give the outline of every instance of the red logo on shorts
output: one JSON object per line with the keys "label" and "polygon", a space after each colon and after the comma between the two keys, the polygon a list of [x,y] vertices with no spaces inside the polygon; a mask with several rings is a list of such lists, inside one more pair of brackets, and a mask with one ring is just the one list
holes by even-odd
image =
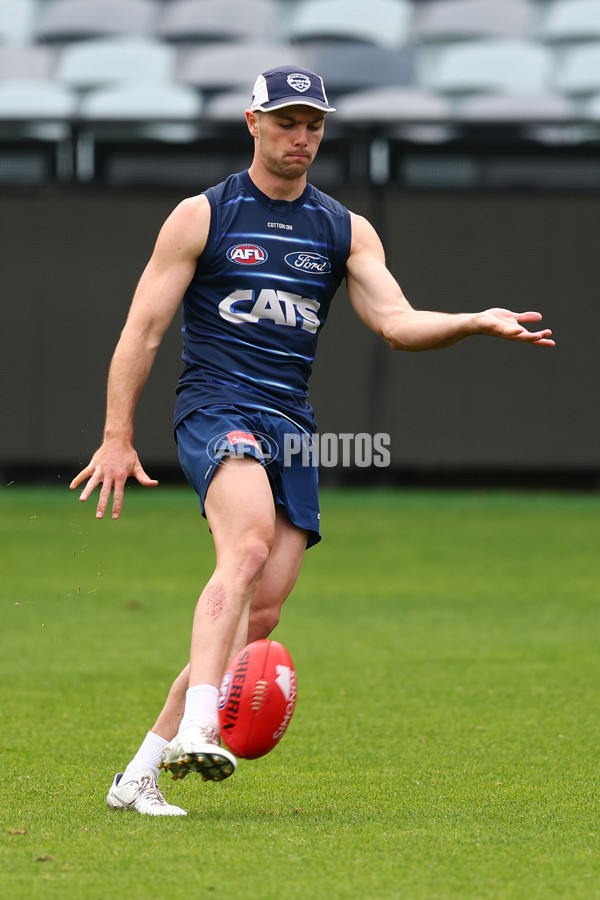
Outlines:
{"label": "red logo on shorts", "polygon": [[261,449],[259,444],[255,437],[250,433],[239,431],[232,431],[226,434],[227,439],[234,447],[238,444],[245,444],[253,447],[260,452]]}

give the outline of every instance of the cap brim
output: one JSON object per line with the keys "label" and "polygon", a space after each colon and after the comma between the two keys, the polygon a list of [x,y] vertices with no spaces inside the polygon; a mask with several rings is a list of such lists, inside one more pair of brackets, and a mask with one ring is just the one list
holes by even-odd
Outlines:
{"label": "cap brim", "polygon": [[251,111],[261,111],[266,112],[273,111],[290,106],[305,105],[319,110],[325,112],[335,112],[336,108],[328,104],[312,98],[308,99],[303,99],[297,95],[281,100],[267,102],[257,105],[250,106]]}

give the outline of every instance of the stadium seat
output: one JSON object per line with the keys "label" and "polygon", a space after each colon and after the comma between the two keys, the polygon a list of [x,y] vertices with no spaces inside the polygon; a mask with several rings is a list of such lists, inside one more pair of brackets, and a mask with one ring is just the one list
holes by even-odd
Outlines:
{"label": "stadium seat", "polygon": [[591,98],[588,104],[585,112],[586,116],[596,121],[600,121],[600,92]]}
{"label": "stadium seat", "polygon": [[8,44],[0,44],[0,79],[10,78],[15,79],[43,79],[51,77],[56,61],[56,55],[53,49],[45,46],[26,44],[22,45]]}
{"label": "stadium seat", "polygon": [[79,109],[80,117],[89,120],[115,120],[142,121],[196,119],[201,114],[202,106],[201,96],[191,88],[185,85],[148,83],[135,82],[118,85],[93,91],[82,98]]}
{"label": "stadium seat", "polygon": [[416,5],[415,15],[410,33],[411,43],[441,42],[488,37],[529,38],[533,32],[536,15],[533,5],[529,0],[434,0],[434,2]]}
{"label": "stadium seat", "polygon": [[[108,87],[91,92],[82,98],[79,108],[80,119],[88,123],[88,133],[94,134],[94,143],[149,140],[167,143],[186,143],[197,139],[199,135],[198,122],[202,112],[202,97],[197,91],[185,85],[162,83],[132,82]],[[90,165],[89,159],[83,168]],[[81,154],[78,163],[81,168]]]}
{"label": "stadium seat", "polygon": [[569,95],[583,95],[595,93],[600,90],[600,41],[594,43],[572,47],[565,51],[564,56],[557,67],[554,82],[555,88]]}
{"label": "stadium seat", "polygon": [[31,36],[35,19],[36,6],[33,0],[2,0],[0,7],[0,43],[11,43],[22,44],[27,42]]}
{"label": "stadium seat", "polygon": [[138,35],[150,34],[154,27],[159,6],[152,0],[53,0],[53,2],[42,4],[38,23],[35,32],[36,40],[42,42],[64,42],[100,36],[133,34]]}
{"label": "stadium seat", "polygon": [[566,122],[573,116],[573,108],[567,99],[556,94],[536,92],[532,93],[503,95],[493,94],[484,94],[467,97],[457,101],[454,111],[454,116],[459,121],[473,123],[522,123],[545,122]]}
{"label": "stadium seat", "polygon": [[549,51],[533,42],[505,39],[492,39],[451,46],[444,49],[432,70],[423,79],[429,88],[447,94],[486,92],[509,93],[529,93],[547,89],[551,68],[551,56]]}
{"label": "stadium seat", "polygon": [[564,44],[600,39],[600,0],[557,0],[549,4],[540,26],[539,35],[545,41]]}
{"label": "stadium seat", "polygon": [[449,117],[450,110],[448,101],[444,97],[416,88],[389,86],[359,92],[346,96],[339,101],[336,116],[340,122],[381,124],[400,123],[404,121],[417,122],[442,122]]}
{"label": "stadium seat", "polygon": [[413,48],[407,46],[394,49],[369,45],[344,42],[324,49],[315,51],[312,57],[312,68],[323,77],[329,97],[343,95],[354,91],[388,85],[408,86],[416,83],[416,72]]}
{"label": "stadium seat", "polygon": [[[495,95],[480,95],[468,97],[456,102],[454,111],[455,119],[464,126],[480,125],[501,127],[505,139],[512,139],[516,136],[547,145],[563,145],[567,143],[577,143],[584,138],[585,132],[579,127],[575,127],[570,123],[577,114],[572,104],[567,98],[551,93],[533,93],[529,94]],[[513,134],[511,129],[518,129]]]}
{"label": "stadium seat", "polygon": [[289,23],[288,38],[294,42],[315,42],[336,40],[345,41],[352,40],[384,47],[398,47],[405,41],[408,31],[413,5],[406,0],[324,0],[305,0],[297,5]]}
{"label": "stadium seat", "polygon": [[164,81],[170,78],[174,68],[176,56],[175,50],[167,44],[150,38],[124,37],[102,38],[72,43],[63,49],[59,59],[56,76],[59,81],[79,90],[83,90],[115,82],[132,80],[153,82]]}
{"label": "stadium seat", "polygon": [[51,83],[45,80],[25,79],[6,79],[0,82],[0,119],[15,119],[26,120],[43,119],[62,120],[67,119],[75,113],[76,107],[76,99],[72,92],[64,86]]}
{"label": "stadium seat", "polygon": [[250,101],[251,91],[245,90],[237,90],[220,93],[208,99],[203,111],[203,115],[206,120],[219,123],[223,123],[228,125],[237,124],[246,128],[245,123],[244,112],[249,107]]}
{"label": "stadium seat", "polygon": [[163,14],[155,33],[167,41],[200,41],[269,40],[274,34],[277,8],[274,0],[170,0],[164,6]]}
{"label": "stadium seat", "polygon": [[275,66],[292,63],[302,66],[306,65],[303,52],[286,44],[244,44],[234,43],[190,48],[181,51],[176,71],[176,78],[185,83],[190,84],[207,92],[230,90],[239,87],[245,89],[248,104],[254,82],[260,72]]}
{"label": "stadium seat", "polygon": [[449,46],[462,42],[490,38],[523,38],[529,36],[537,17],[530,0],[433,0],[426,4],[417,3],[410,38],[415,47],[420,78],[425,81],[436,67],[441,53]]}
{"label": "stadium seat", "polygon": [[[71,152],[69,148],[69,141],[71,134],[71,121],[76,114],[76,98],[66,87],[30,77],[24,79],[12,78],[0,80],[0,139],[9,141],[34,141],[37,146],[39,141],[48,146],[55,145],[56,149],[51,149],[58,176],[68,179],[71,173]],[[27,172],[32,164],[36,168],[41,166],[41,171],[47,171],[48,159],[46,163],[38,156],[36,162],[31,162],[31,148],[26,154],[16,151],[14,166],[17,172],[22,166]],[[25,182],[31,177],[31,170],[28,175],[23,175]],[[42,179],[42,184],[47,179],[47,173]]]}

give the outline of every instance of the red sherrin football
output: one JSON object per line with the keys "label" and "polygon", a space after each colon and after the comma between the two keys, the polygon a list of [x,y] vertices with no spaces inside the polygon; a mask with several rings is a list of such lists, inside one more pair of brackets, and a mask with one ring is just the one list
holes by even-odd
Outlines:
{"label": "red sherrin football", "polygon": [[229,665],[222,681],[219,698],[219,712],[221,736],[229,749],[240,758],[255,759],[265,755],[275,747],[287,729],[295,707],[297,692],[296,676],[292,660],[286,648],[278,642],[266,639],[253,642],[241,650]]}

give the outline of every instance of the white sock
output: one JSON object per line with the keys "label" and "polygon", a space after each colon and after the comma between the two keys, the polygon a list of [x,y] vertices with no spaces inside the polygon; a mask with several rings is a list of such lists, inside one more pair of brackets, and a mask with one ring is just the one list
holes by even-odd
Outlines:
{"label": "white sock", "polygon": [[159,773],[158,765],[162,752],[168,741],[149,730],[136,754],[128,765],[121,779],[121,783],[125,783],[141,772],[151,770],[157,780]]}
{"label": "white sock", "polygon": [[187,688],[184,714],[179,727],[179,732],[191,726],[204,725],[208,724],[218,726],[218,698],[219,692],[217,688],[208,684],[202,684]]}

